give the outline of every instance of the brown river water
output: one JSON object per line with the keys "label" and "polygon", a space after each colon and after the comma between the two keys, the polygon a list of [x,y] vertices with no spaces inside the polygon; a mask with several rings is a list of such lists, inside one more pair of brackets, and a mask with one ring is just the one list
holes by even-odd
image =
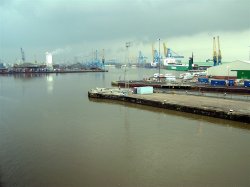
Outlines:
{"label": "brown river water", "polygon": [[58,187],[111,187],[115,186],[132,187],[198,186],[250,186],[250,129],[248,124],[184,113],[131,104],[127,104],[118,102],[89,99],[87,93],[91,88],[100,87],[111,87],[111,81],[125,78],[130,80],[141,79],[158,71],[147,69],[129,69],[125,71],[121,69],[110,68],[108,73],[89,73],[55,74],[35,76],[0,76],[0,187],[7,187]]}

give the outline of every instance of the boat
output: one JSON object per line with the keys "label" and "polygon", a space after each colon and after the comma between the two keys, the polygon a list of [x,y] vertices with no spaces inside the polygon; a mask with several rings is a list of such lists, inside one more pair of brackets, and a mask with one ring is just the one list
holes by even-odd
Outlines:
{"label": "boat", "polygon": [[165,79],[167,81],[176,81],[176,76],[175,76],[171,74],[164,74],[166,75],[163,74],[155,73],[153,76],[155,79],[160,77],[162,79],[160,80]]}
{"label": "boat", "polygon": [[182,64],[181,59],[185,57],[180,55],[179,55],[176,53],[171,49],[166,47],[165,43],[163,43],[164,50],[164,54],[165,58],[163,61],[163,65],[167,70],[184,71],[188,71],[189,65],[187,64]]}
{"label": "boat", "polygon": [[183,71],[188,71],[189,65],[187,64],[182,64],[180,60],[179,60],[174,57],[166,57],[163,62],[163,66],[168,70]]}
{"label": "boat", "polygon": [[182,71],[188,71],[188,64],[176,64],[170,65],[171,64],[165,66],[167,70],[171,70]]}
{"label": "boat", "polygon": [[166,81],[176,81],[176,76],[175,76],[171,74],[165,74]]}
{"label": "boat", "polygon": [[180,74],[179,78],[182,79],[186,80],[190,80],[194,78],[194,75],[188,72],[186,73]]}
{"label": "boat", "polygon": [[165,76],[162,74],[156,73],[152,76],[155,78],[157,78],[161,77],[161,78]]}
{"label": "boat", "polygon": [[206,76],[207,72],[206,74],[206,71],[202,71],[200,72],[195,72],[192,74],[196,77],[202,76]]}
{"label": "boat", "polygon": [[151,66],[152,68],[156,68],[157,66],[157,62],[151,62]]}

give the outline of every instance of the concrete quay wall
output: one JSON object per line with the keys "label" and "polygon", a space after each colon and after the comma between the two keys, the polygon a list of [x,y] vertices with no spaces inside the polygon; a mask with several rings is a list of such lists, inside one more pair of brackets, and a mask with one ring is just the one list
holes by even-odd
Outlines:
{"label": "concrete quay wall", "polygon": [[250,103],[248,102],[238,101],[234,100],[234,101],[224,99],[214,98],[209,98],[197,96],[188,96],[169,94],[164,94],[156,93],[148,95],[143,95],[133,94],[127,95],[108,93],[93,93],[89,92],[87,96],[94,98],[106,99],[115,100],[133,103],[155,107],[190,113],[207,116],[224,119],[236,121],[243,122],[250,125]]}

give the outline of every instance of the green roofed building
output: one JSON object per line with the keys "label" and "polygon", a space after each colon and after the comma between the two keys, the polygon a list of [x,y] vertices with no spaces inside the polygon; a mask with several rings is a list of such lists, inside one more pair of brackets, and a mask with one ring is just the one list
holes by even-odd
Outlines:
{"label": "green roofed building", "polygon": [[250,79],[250,70],[231,70],[233,71],[237,71],[237,79]]}

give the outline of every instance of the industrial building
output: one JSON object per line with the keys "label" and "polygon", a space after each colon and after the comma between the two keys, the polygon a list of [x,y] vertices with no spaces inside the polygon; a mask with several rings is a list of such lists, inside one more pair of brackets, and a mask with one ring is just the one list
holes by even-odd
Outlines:
{"label": "industrial building", "polygon": [[[207,71],[207,76],[219,79],[239,79],[244,77],[240,76],[241,73],[240,72],[246,72],[250,70],[250,61],[244,61],[236,60],[238,61],[229,62],[231,63],[226,63],[208,68]],[[245,75],[244,79],[250,79],[250,77],[246,76]],[[238,71],[239,73],[237,74]],[[238,75],[238,78],[237,76]]]}
{"label": "industrial building", "polygon": [[[237,73],[237,79],[250,79],[250,69],[248,70],[235,70]],[[234,71],[233,69],[232,71]]]}

